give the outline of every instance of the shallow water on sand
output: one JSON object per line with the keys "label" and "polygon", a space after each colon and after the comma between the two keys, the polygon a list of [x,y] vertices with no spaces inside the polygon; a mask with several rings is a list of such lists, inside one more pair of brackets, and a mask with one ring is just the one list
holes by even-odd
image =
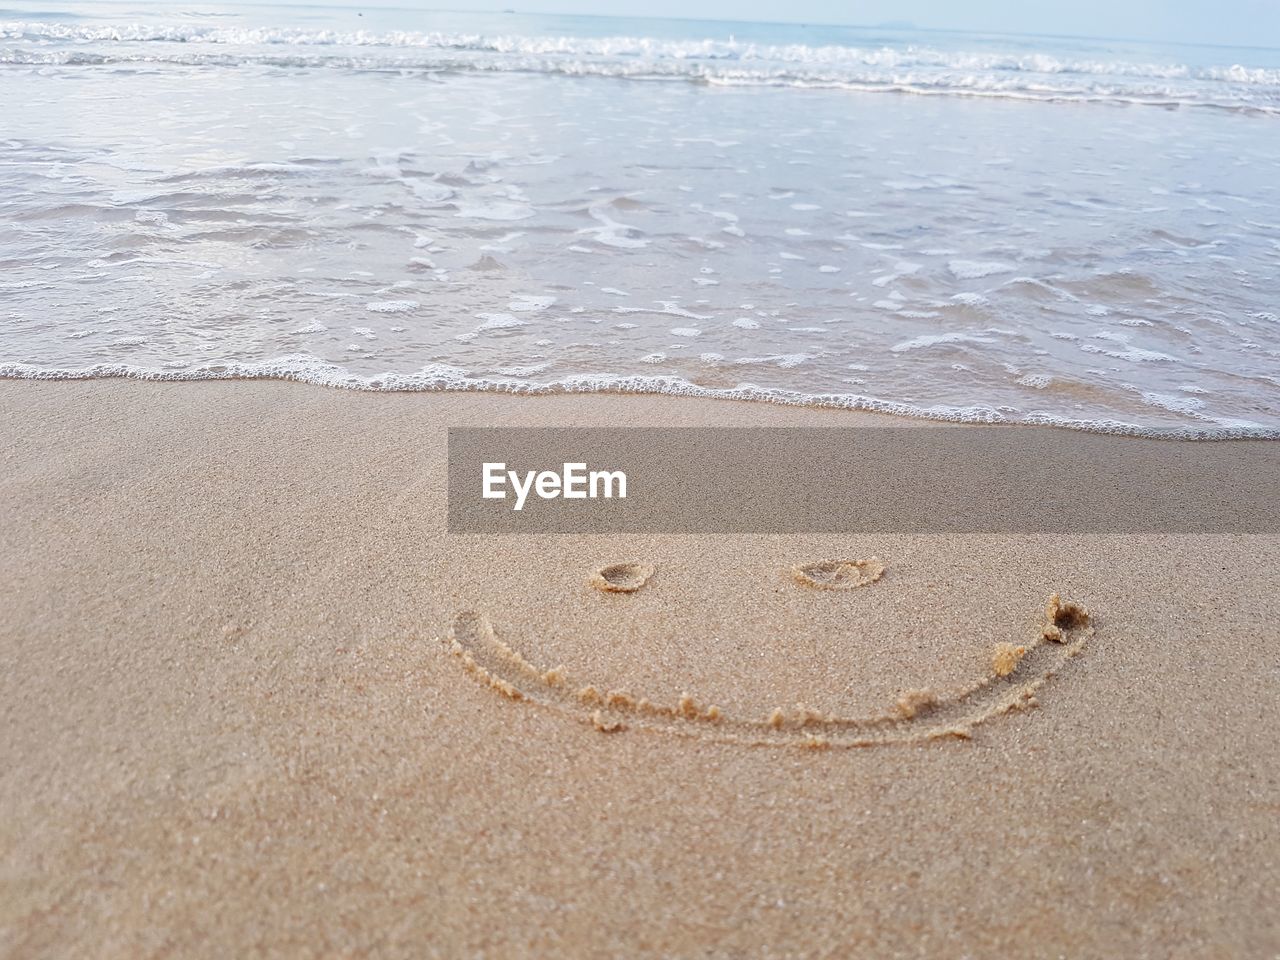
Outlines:
{"label": "shallow water on sand", "polygon": [[490,18],[483,33],[421,33],[460,27],[456,22],[355,25],[352,11],[270,11],[242,9],[217,17],[122,19],[106,14],[0,14],[0,101],[7,105],[0,164],[0,375],[283,376],[365,388],[619,389],[719,395],[888,410],[950,419],[1056,422],[1096,429],[1271,432],[1280,429],[1280,79],[1267,51],[1054,49],[1044,41],[908,35],[789,35],[799,28],[709,25],[574,18]]}

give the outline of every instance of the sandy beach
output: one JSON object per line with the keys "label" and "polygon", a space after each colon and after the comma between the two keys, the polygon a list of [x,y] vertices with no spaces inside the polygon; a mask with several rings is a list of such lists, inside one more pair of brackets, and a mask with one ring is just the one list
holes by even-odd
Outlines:
{"label": "sandy beach", "polygon": [[[27,957],[427,956],[806,957],[880,956],[1269,957],[1280,951],[1280,758],[1271,601],[1280,589],[1280,538],[1260,536],[462,536],[445,533],[445,430],[452,426],[846,426],[878,419],[846,412],[667,397],[352,392],[284,382],[99,382],[0,382],[0,955]],[[718,736],[710,705],[726,718],[759,718],[800,703],[824,715],[869,716],[898,707],[905,690],[961,690],[990,675],[997,646],[1035,643],[1052,593],[1088,607],[1092,633],[1019,710],[995,713],[961,737],[812,750],[801,736],[755,746]],[[447,642],[468,610],[525,661],[680,710],[686,694],[698,712],[681,736],[676,718],[607,733],[534,697],[513,700],[478,680]],[[856,590],[805,589],[791,568],[824,559],[876,557],[884,574]],[[654,568],[635,593],[596,590],[591,576],[619,561]]]}

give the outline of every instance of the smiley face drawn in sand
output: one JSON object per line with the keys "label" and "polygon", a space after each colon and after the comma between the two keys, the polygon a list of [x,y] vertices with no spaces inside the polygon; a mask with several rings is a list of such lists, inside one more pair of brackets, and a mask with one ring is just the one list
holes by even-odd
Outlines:
{"label": "smiley face drawn in sand", "polygon": [[[631,729],[750,746],[799,746],[815,749],[913,744],[942,739],[970,739],[976,727],[1009,712],[1037,707],[1036,693],[1066,663],[1079,654],[1094,631],[1088,610],[1054,593],[1046,604],[1042,629],[1022,643],[999,643],[992,652],[990,673],[956,690],[906,690],[884,712],[856,717],[839,716],[799,705],[787,711],[779,706],[755,716],[728,715],[714,704],[705,704],[686,692],[673,704],[656,702],[620,689],[603,689],[570,676],[563,668],[540,669],[504,642],[484,614],[469,611],[456,614],[444,644],[469,673],[510,700],[532,703],[610,733]],[[884,573],[885,564],[875,559],[854,561],[830,560],[796,566],[791,572],[798,584],[819,589],[854,589],[876,583]],[[655,570],[645,564],[614,564],[597,571],[590,581],[598,590],[627,593],[642,589]]]}

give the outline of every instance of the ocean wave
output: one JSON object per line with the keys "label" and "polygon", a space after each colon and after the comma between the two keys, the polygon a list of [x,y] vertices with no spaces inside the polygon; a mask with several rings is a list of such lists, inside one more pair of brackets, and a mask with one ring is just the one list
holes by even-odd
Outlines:
{"label": "ocean wave", "polygon": [[655,80],[683,80],[718,85],[755,85],[841,88],[855,90],[1017,97],[1026,99],[1200,105],[1280,112],[1280,69],[1228,65],[1193,67],[1185,64],[1072,58],[1040,53],[964,52],[913,45],[890,47],[751,43],[737,40],[661,40],[644,37],[535,37],[400,31],[388,32],[226,27],[194,24],[141,24],[92,25],[42,21],[0,21],[0,63],[43,65],[169,63],[193,65],[263,65],[363,69],[522,72]]}
{"label": "ocean wave", "polygon": [[226,361],[182,370],[163,369],[124,364],[98,364],[79,368],[45,367],[23,363],[0,363],[0,379],[54,380],[125,379],[148,381],[278,380],[369,392],[493,392],[517,395],[546,395],[588,393],[661,395],[774,403],[781,405],[859,411],[962,424],[1050,426],[1101,434],[1185,440],[1280,439],[1280,428],[1260,425],[1151,427],[1107,418],[1079,419],[1033,412],[1014,418],[986,404],[921,406],[856,394],[815,394],[743,383],[733,387],[706,387],[677,376],[586,374],[540,383],[505,377],[472,377],[464,369],[445,364],[432,364],[414,372],[360,376],[338,365],[301,353],[261,362]]}
{"label": "ocean wave", "polygon": [[820,65],[862,65],[894,69],[926,66],[964,71],[993,71],[1229,81],[1235,83],[1280,86],[1280,69],[1248,68],[1241,65],[1194,67],[1182,64],[1059,58],[1048,54],[947,51],[913,44],[902,47],[854,47],[837,45],[765,44],[733,40],[662,40],[645,37],[536,37],[401,31],[384,33],[286,28],[229,28],[183,25],[71,25],[38,21],[0,21],[0,39],[69,42],[164,42],[236,46],[272,45],[366,47],[454,50],[513,55],[549,55],[630,59],[794,63]]}
{"label": "ocean wave", "polygon": [[41,53],[0,50],[0,65],[55,66],[134,66],[150,64],[233,67],[254,65],[276,68],[331,68],[370,72],[521,73],[647,81],[684,81],[724,87],[762,87],[841,90],[864,93],[886,93],[1022,100],[1053,103],[1140,105],[1166,107],[1202,107],[1269,115],[1280,114],[1280,92],[1208,91],[1150,84],[1124,86],[1113,83],[1043,83],[990,75],[866,74],[825,74],[815,71],[728,69],[693,63],[679,68],[650,62],[622,63],[515,58],[487,61],[471,61],[438,57],[389,59],[335,56],[207,55],[114,55],[72,51]]}

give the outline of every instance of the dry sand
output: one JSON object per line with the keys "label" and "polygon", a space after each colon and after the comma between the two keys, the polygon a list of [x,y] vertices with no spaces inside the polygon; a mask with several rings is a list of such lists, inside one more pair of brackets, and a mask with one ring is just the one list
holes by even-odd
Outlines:
{"label": "dry sand", "polygon": [[[465,537],[445,534],[444,430],[451,425],[845,425],[874,419],[837,412],[667,398],[361,394],[283,383],[0,382],[0,953],[3,957],[492,956],[844,957],[848,956],[1274,957],[1280,950],[1280,695],[1272,603],[1280,590],[1278,537],[825,536]],[[1056,590],[1093,610],[1095,633],[1035,694],[1039,707],[991,717],[964,739],[811,751],[797,736],[755,747],[715,734],[783,707],[783,729],[798,725],[797,702],[824,716],[868,717],[895,707],[904,691],[955,691],[1009,667],[1012,683],[1035,665],[1046,597]],[[474,611],[527,662],[673,708],[662,722],[605,734],[553,703],[512,700],[476,680],[443,641],[460,611]],[[885,573],[853,589],[811,589],[795,579],[795,566],[874,556]],[[621,561],[655,569],[632,593],[593,588],[595,572]]]}

